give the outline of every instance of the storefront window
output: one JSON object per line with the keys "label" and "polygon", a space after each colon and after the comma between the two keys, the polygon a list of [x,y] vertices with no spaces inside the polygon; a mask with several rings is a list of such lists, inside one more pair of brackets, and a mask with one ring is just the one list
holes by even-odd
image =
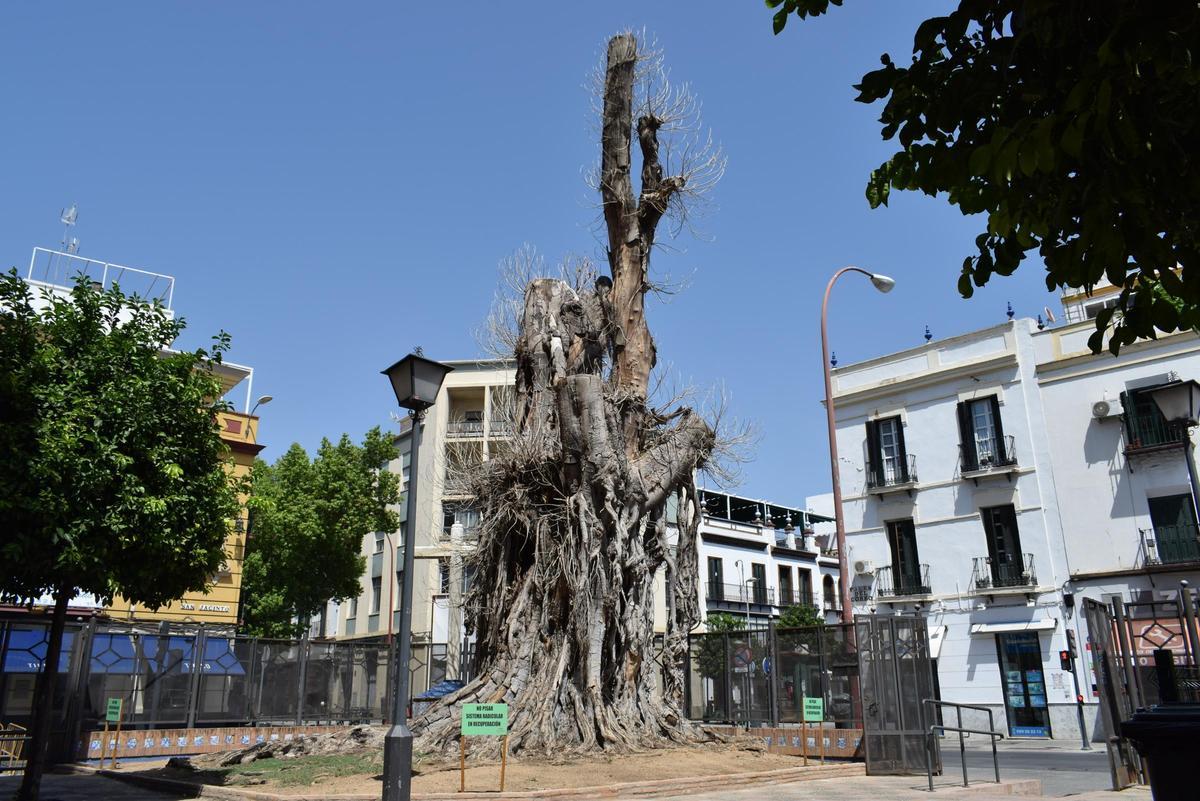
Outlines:
{"label": "storefront window", "polygon": [[1046,689],[1039,637],[1036,632],[1015,632],[996,635],[1010,736],[1015,737],[1047,737],[1051,735]]}

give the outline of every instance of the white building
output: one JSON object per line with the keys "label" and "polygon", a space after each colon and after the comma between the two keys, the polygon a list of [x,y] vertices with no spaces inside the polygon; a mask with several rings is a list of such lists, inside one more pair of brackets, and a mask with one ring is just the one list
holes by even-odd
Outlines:
{"label": "white building", "polygon": [[[1117,358],[1087,349],[1095,309],[1110,300],[1111,290],[1063,299],[1069,324],[1046,330],[1025,318],[835,369],[834,392],[848,544],[856,612],[918,611],[928,616],[936,679],[943,699],[992,707],[1010,736],[1079,737],[1074,677],[1059,661],[1073,631],[1080,645],[1076,669],[1086,705],[1086,726],[1093,727],[1096,707],[1078,599],[1141,601],[1200,573],[1194,496],[1188,470],[1192,441],[1179,427],[1167,425],[1144,390],[1176,379],[1200,377],[1200,340],[1191,332],[1128,345]],[[809,500],[820,511],[832,512],[829,495]]]}
{"label": "white building", "polygon": [[751,628],[763,627],[790,606],[808,606],[818,610],[832,623],[838,614],[837,557],[818,543],[812,525],[830,519],[806,510],[704,489],[699,489],[702,511],[697,545],[701,586],[701,608],[706,616],[715,612],[723,612],[746,617]]}
{"label": "white building", "polygon": [[[464,467],[490,458],[506,446],[511,430],[507,409],[515,379],[514,363],[508,360],[466,360],[444,362],[454,369],[446,377],[435,404],[423,416],[414,561],[412,630],[414,660],[423,665],[414,677],[413,690],[418,693],[446,677],[460,677],[465,654],[473,640],[466,636],[462,609],[463,592],[470,578],[464,575],[463,556],[473,545],[473,529],[478,520],[468,498],[460,494],[456,477]],[[379,533],[364,538],[362,550],[367,559],[360,596],[327,608],[323,635],[344,638],[376,638],[393,636],[399,630],[400,583],[403,579],[403,548],[401,532]],[[411,417],[403,417],[396,443],[401,456],[388,467],[401,476],[401,491],[406,493],[411,470],[410,457]],[[398,508],[402,532],[408,510],[403,500]]]}

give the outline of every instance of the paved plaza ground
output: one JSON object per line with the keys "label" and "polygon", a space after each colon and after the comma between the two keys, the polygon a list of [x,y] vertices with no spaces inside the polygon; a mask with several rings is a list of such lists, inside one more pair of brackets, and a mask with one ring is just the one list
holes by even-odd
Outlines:
{"label": "paved plaza ground", "polygon": [[[948,741],[944,753],[946,774],[935,778],[936,794],[929,795],[924,776],[882,777],[847,777],[737,789],[727,789],[678,797],[692,801],[875,801],[927,801],[935,799],[986,801],[1013,796],[995,794],[987,784],[992,772],[990,749],[977,743],[969,743],[967,763],[972,785],[967,791],[960,786],[961,771],[956,741]],[[1080,751],[1079,745],[1055,741],[1006,741],[1000,748],[1001,777],[1005,780],[1039,779],[1042,783],[1044,799],[1069,797],[1074,801],[1150,801],[1149,789],[1137,788],[1116,794],[1109,790],[1109,766],[1104,749],[1097,747],[1091,752]],[[99,775],[46,775],[42,801],[167,801],[189,797],[138,788]],[[0,778],[0,801],[11,798],[17,786],[17,778]],[[310,787],[311,797],[318,797],[320,789]]]}

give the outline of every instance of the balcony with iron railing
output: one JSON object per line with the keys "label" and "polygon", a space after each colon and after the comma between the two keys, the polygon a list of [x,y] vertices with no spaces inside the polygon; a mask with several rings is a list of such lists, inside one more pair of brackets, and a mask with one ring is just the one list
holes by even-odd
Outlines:
{"label": "balcony with iron railing", "polygon": [[514,432],[514,427],[512,421],[508,420],[491,420],[489,423],[489,437],[510,437]]}
{"label": "balcony with iron railing", "polygon": [[1181,447],[1189,440],[1186,426],[1177,422],[1168,422],[1157,410],[1139,409],[1136,403],[1126,407],[1124,418],[1125,446],[1125,454],[1132,454]]}
{"label": "balcony with iron railing", "polygon": [[1169,526],[1155,526],[1151,532],[1143,532],[1146,536],[1147,561],[1151,564],[1175,564],[1200,561],[1200,532],[1193,523]]}
{"label": "balcony with iron railing", "polygon": [[744,585],[725,583],[715,583],[711,582],[706,584],[706,600],[715,603],[724,603],[736,605],[744,605],[748,603],[752,605],[763,606],[774,605],[774,589],[753,584]]}
{"label": "balcony with iron railing", "polygon": [[976,478],[989,474],[1011,473],[1018,465],[1015,449],[1015,438],[1011,435],[1007,435],[984,442],[977,441],[974,448],[968,449],[959,444],[960,454],[961,474],[963,478]]}
{"label": "balcony with iron railing", "polygon": [[482,420],[455,419],[447,422],[446,434],[447,438],[467,438],[482,437],[484,433],[484,424]]}
{"label": "balcony with iron railing", "polygon": [[811,594],[799,590],[786,588],[781,588],[778,593],[778,602],[776,605],[781,608],[788,608],[794,606],[806,606],[815,608]]}
{"label": "balcony with iron railing", "polygon": [[971,589],[975,592],[992,593],[1005,590],[1024,590],[1037,585],[1033,554],[1025,553],[1003,561],[994,558],[990,556],[973,558]]}
{"label": "balcony with iron railing", "polygon": [[904,460],[884,460],[882,464],[878,463],[873,460],[868,462],[866,484],[867,492],[874,494],[884,494],[895,491],[911,490],[918,483],[914,454],[908,454]]}
{"label": "balcony with iron railing", "polygon": [[879,569],[876,585],[876,594],[880,597],[898,597],[932,595],[929,576],[929,564],[918,564],[915,572],[897,571],[891,565]]}

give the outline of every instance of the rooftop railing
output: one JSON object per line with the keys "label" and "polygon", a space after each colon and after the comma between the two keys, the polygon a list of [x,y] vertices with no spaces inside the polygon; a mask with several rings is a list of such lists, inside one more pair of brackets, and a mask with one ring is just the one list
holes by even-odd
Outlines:
{"label": "rooftop railing", "polygon": [[175,279],[171,276],[88,258],[71,253],[34,247],[26,277],[27,282],[65,290],[72,289],[76,275],[82,274],[105,291],[117,283],[126,295],[136,295],[144,299],[160,301],[167,310],[172,308],[174,283]]}

